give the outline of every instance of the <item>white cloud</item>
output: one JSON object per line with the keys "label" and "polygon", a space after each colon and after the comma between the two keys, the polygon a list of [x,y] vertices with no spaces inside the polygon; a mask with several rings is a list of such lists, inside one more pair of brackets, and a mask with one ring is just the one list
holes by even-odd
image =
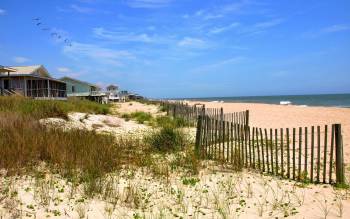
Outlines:
{"label": "white cloud", "polygon": [[24,63],[29,61],[31,60],[25,57],[17,56],[18,57],[14,57],[13,60],[14,62],[22,64],[20,63]]}
{"label": "white cloud", "polygon": [[224,15],[222,14],[208,14],[203,18],[206,20],[216,19],[224,17]]}
{"label": "white cloud", "polygon": [[173,0],[126,0],[127,5],[133,8],[151,8],[149,9],[155,8],[159,8],[168,6],[171,2]]}
{"label": "white cloud", "polygon": [[253,26],[256,28],[260,29],[264,29],[276,26],[282,23],[283,21],[283,19],[275,19],[273,20],[262,22],[257,23]]}
{"label": "white cloud", "polygon": [[108,40],[124,42],[127,41],[134,42],[138,42],[149,43],[153,41],[152,37],[145,33],[137,34],[133,33],[129,33],[113,31],[108,31],[101,27],[97,28],[94,28],[93,31],[94,35],[99,38]]}
{"label": "white cloud", "polygon": [[205,41],[201,40],[202,39],[188,37],[184,37],[181,41],[178,42],[178,46],[184,47],[188,47],[201,48],[206,46],[205,43]]}
{"label": "white cloud", "polygon": [[235,23],[231,23],[230,25],[220,27],[216,27],[210,30],[209,33],[214,34],[218,34],[226,31],[239,26],[241,24],[237,22],[233,22]]}
{"label": "white cloud", "polygon": [[230,65],[240,64],[241,63],[246,60],[246,58],[242,56],[238,56],[223,60],[222,60],[218,62],[212,64],[204,65],[201,66],[192,70],[192,72],[201,72],[212,71],[219,68],[223,66]]}
{"label": "white cloud", "polygon": [[58,71],[62,73],[67,73],[71,72],[71,69],[70,69],[66,67],[61,67],[57,68],[57,70]]}
{"label": "white cloud", "polygon": [[205,11],[203,10],[199,10],[195,12],[195,16],[199,16],[203,15]]}
{"label": "white cloud", "polygon": [[350,29],[350,26],[342,24],[336,24],[338,25],[333,25],[322,29],[321,32],[327,33],[331,33],[336,32],[345,31]]}
{"label": "white cloud", "polygon": [[6,11],[5,10],[0,8],[0,15],[5,15],[6,13]]}
{"label": "white cloud", "polygon": [[212,8],[214,9],[204,11],[204,10],[195,11],[194,16],[199,16],[203,18],[205,20],[217,19],[222,18],[229,14],[236,13],[234,14],[242,13],[249,5],[253,5],[254,4],[253,1],[249,0],[243,0],[239,1],[235,1],[234,3],[231,3]]}
{"label": "white cloud", "polygon": [[263,33],[265,33],[267,30],[279,25],[284,22],[284,19],[278,18],[279,19],[268,20],[270,21],[259,22],[249,26],[246,26],[242,28],[237,32],[241,34],[253,35],[257,35]]}
{"label": "white cloud", "polygon": [[341,24],[337,24],[330,26],[322,28],[322,29],[317,30],[313,30],[305,32],[302,35],[302,37],[311,38],[313,38],[321,36],[326,34],[330,34],[340,32],[346,31],[350,30],[350,26],[349,25]]}
{"label": "white cloud", "polygon": [[109,48],[105,48],[98,45],[92,44],[87,44],[75,42],[74,43],[73,41],[72,46],[65,46],[63,49],[63,53],[73,59],[89,59],[92,61],[94,61],[102,63],[110,64],[118,66],[123,65],[123,61],[134,58],[132,54],[130,52],[122,50],[114,50]]}
{"label": "white cloud", "polygon": [[75,11],[79,13],[91,13],[95,11],[93,8],[84,7],[73,4],[69,6],[71,7],[70,8]]}

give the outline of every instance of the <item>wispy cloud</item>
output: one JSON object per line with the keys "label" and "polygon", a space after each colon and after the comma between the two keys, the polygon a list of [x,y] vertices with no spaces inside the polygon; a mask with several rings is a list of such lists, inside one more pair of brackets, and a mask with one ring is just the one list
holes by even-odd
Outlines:
{"label": "wispy cloud", "polygon": [[56,69],[58,73],[57,72],[57,76],[62,77],[62,76],[66,76],[74,78],[78,78],[88,74],[90,73],[90,74],[92,73],[86,70],[87,69],[73,70],[67,67],[59,67]]}
{"label": "wispy cloud", "polygon": [[227,31],[231,29],[239,26],[240,24],[239,22],[235,22],[233,23],[232,23],[226,26],[216,27],[210,30],[209,33],[212,34],[217,34]]}
{"label": "wispy cloud", "polygon": [[339,32],[348,31],[350,30],[350,26],[345,24],[337,24],[333,25],[319,29],[320,30],[314,30],[308,31],[303,33],[302,36],[308,38],[313,38],[321,36],[326,34],[330,34]]}
{"label": "wispy cloud", "polygon": [[207,46],[205,41],[201,39],[197,38],[188,37],[184,37],[183,39],[178,42],[178,46],[184,47],[197,48],[203,48]]}
{"label": "wispy cloud", "polygon": [[94,28],[93,31],[94,36],[98,38],[103,39],[109,40],[117,42],[138,42],[149,43],[155,41],[152,37],[145,33],[135,34],[137,33],[130,33],[119,31],[110,31],[103,28],[101,27],[97,27],[99,28]]}
{"label": "wispy cloud", "polygon": [[[212,9],[208,10],[199,10],[195,12],[192,16],[192,17],[199,16],[203,18],[205,20],[217,19],[222,18],[229,14],[236,13],[236,14],[241,13],[249,6],[253,4],[253,1],[249,0],[241,0],[232,3],[221,5]],[[187,16],[183,18],[187,18],[191,17],[191,15],[185,15]]]}
{"label": "wispy cloud", "polygon": [[63,53],[69,57],[73,59],[84,59],[82,60],[88,59],[91,61],[95,61],[101,63],[111,64],[112,65],[119,66],[123,65],[123,61],[130,59],[133,59],[134,57],[130,52],[123,50],[116,50],[108,48],[105,48],[98,45],[92,44],[88,44],[76,42],[73,42],[71,47],[66,45],[63,49]]}
{"label": "wispy cloud", "polygon": [[282,23],[283,21],[283,19],[279,18],[278,19],[274,19],[269,21],[260,22],[255,24],[254,27],[258,29],[264,29],[273,27],[278,25]]}
{"label": "wispy cloud", "polygon": [[57,70],[58,72],[63,73],[68,73],[72,71],[70,68],[64,67],[58,67]]}
{"label": "wispy cloud", "polygon": [[127,5],[133,8],[151,8],[149,9],[156,8],[160,8],[168,6],[172,1],[173,0],[126,0]]}
{"label": "wispy cloud", "polygon": [[206,65],[203,65],[199,67],[192,70],[192,72],[198,73],[202,72],[206,72],[215,70],[221,67],[228,65],[232,65],[239,64],[246,60],[246,58],[242,56],[236,56],[231,58],[219,61],[218,62]]}
{"label": "wispy cloud", "polygon": [[75,11],[79,13],[82,13],[87,14],[95,12],[95,9],[87,7],[80,6],[75,4],[72,4],[71,6],[70,4],[70,8]]}
{"label": "wispy cloud", "polygon": [[20,64],[25,63],[29,61],[30,61],[30,59],[25,57],[17,56],[13,58],[13,61]]}
{"label": "wispy cloud", "polygon": [[281,24],[284,22],[284,19],[278,18],[276,19],[274,19],[266,21],[258,22],[252,25],[242,26],[242,28],[237,32],[240,34],[252,35],[256,35],[264,33],[268,30]]}
{"label": "wispy cloud", "polygon": [[338,25],[333,25],[322,29],[321,32],[327,33],[331,33],[345,31],[350,30],[350,26],[348,25],[340,24],[336,24]]}
{"label": "wispy cloud", "polygon": [[112,11],[104,10],[100,9],[100,8],[89,6],[90,7],[85,6],[87,2],[88,3],[93,3],[96,1],[80,1],[84,4],[72,4],[66,7],[57,7],[57,11],[65,13],[73,13],[71,12],[77,13],[89,15],[90,14],[110,14],[111,12]]}
{"label": "wispy cloud", "polygon": [[7,14],[6,13],[6,11],[5,10],[0,8],[0,16],[3,15]]}

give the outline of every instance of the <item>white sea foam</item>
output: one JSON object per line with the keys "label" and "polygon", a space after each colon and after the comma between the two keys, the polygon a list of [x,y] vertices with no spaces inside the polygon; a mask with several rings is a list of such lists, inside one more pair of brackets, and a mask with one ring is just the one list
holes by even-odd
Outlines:
{"label": "white sea foam", "polygon": [[290,105],[293,103],[290,101],[280,101],[280,105]]}

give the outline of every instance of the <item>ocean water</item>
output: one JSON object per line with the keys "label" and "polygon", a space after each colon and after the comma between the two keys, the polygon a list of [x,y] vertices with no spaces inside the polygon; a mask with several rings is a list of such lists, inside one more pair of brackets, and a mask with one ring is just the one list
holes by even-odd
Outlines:
{"label": "ocean water", "polygon": [[282,101],[290,101],[292,105],[318,106],[337,107],[341,107],[350,108],[350,94],[322,94],[320,95],[292,95],[270,96],[255,96],[233,97],[219,97],[197,98],[185,98],[188,100],[216,101],[233,102],[258,103],[278,104]]}

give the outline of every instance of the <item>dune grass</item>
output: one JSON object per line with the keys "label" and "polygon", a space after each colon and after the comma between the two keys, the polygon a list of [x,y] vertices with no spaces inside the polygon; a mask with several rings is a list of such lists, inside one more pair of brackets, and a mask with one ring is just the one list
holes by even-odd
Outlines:
{"label": "dune grass", "polygon": [[[180,168],[184,169],[193,174],[198,174],[199,162],[193,151],[193,144],[184,132],[178,129],[178,123],[169,118],[156,118],[144,113],[134,113],[133,115],[141,121],[148,121],[157,122],[157,127],[143,136],[128,135],[118,136],[97,133],[92,131],[72,129],[68,131],[60,128],[41,124],[38,119],[49,117],[57,117],[66,118],[69,111],[100,113],[106,113],[109,108],[92,102],[73,99],[68,101],[43,101],[15,97],[17,98],[0,98],[0,170],[6,170],[7,175],[35,175],[38,168],[43,164],[52,172],[57,173],[70,182],[76,182],[84,184],[84,191],[87,196],[91,197],[103,191],[104,183],[104,178],[110,174],[125,170],[142,168],[159,177],[168,176],[170,171]],[[166,158],[170,152],[176,158],[171,160]]]}
{"label": "dune grass", "polygon": [[4,168],[12,172],[20,171],[24,168],[34,166],[43,161],[49,164],[55,165],[61,169],[69,169],[78,168],[83,171],[103,173],[112,170],[117,164],[117,160],[112,157],[117,154],[113,136],[95,134],[97,133],[81,130],[70,130],[68,133],[60,129],[52,128],[47,128],[42,125],[31,117],[20,115],[5,113],[0,113],[0,158],[0,168]]}
{"label": "dune grass", "polygon": [[75,98],[70,98],[66,101],[50,100],[37,100],[21,97],[14,97],[0,97],[0,112],[8,112],[17,113],[23,115],[27,115],[36,119],[51,117],[67,118],[68,112],[80,112],[101,114],[105,114],[109,113],[110,105],[104,105],[94,102],[86,100],[82,100]]}
{"label": "dune grass", "polygon": [[132,119],[136,121],[140,124],[144,124],[145,122],[149,122],[153,120],[153,116],[149,113],[144,112],[140,111],[136,112],[128,113],[125,113],[121,116],[128,121],[128,120]]}
{"label": "dune grass", "polygon": [[[108,174],[125,169],[146,168],[149,172],[161,177],[169,174],[170,169],[162,167],[158,164],[166,162],[163,166],[174,166],[186,169],[193,173],[198,173],[198,160],[194,158],[194,153],[177,153],[182,150],[192,151],[192,146],[183,133],[177,130],[173,130],[169,128],[155,132],[151,132],[145,139],[141,136],[127,135],[117,137],[112,135],[100,134],[93,131],[81,130],[73,130],[65,131],[57,127],[47,127],[41,124],[37,120],[30,116],[17,113],[0,112],[0,169],[5,169],[8,175],[16,175],[31,174],[43,163],[52,171],[59,174],[69,181],[77,181],[84,184],[86,188],[86,195],[90,197],[101,192],[104,183],[100,181]],[[169,163],[165,157],[167,152],[172,153],[176,151],[176,160]],[[153,139],[148,141],[146,139]]]}

